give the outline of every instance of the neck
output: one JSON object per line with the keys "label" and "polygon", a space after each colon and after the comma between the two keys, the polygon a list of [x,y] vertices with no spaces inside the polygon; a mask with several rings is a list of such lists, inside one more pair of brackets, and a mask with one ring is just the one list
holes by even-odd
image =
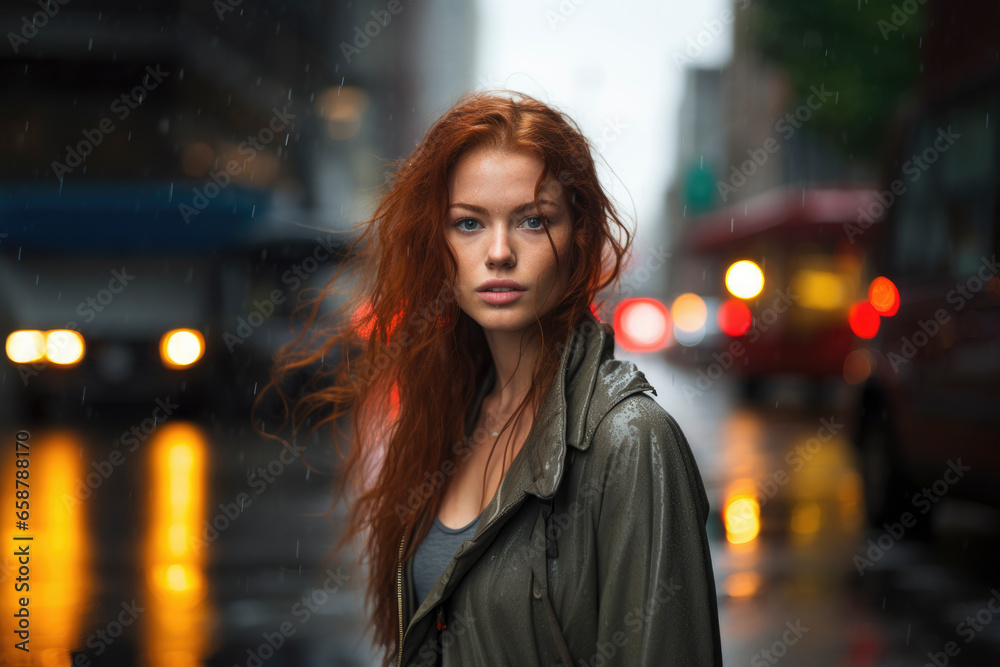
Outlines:
{"label": "neck", "polygon": [[495,411],[504,415],[509,415],[514,411],[527,394],[531,386],[532,372],[541,350],[538,336],[532,332],[484,331],[496,369],[496,383],[485,399],[491,403]]}

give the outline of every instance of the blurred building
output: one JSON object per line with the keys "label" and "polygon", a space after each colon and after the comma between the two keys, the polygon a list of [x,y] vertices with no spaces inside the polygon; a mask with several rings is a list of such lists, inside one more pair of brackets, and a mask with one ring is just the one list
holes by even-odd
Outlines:
{"label": "blurred building", "polygon": [[[7,5],[1,12],[6,26],[16,26],[0,58],[5,84],[4,104],[0,104],[0,126],[12,141],[0,171],[0,182],[7,191],[16,184],[61,196],[68,186],[123,181],[172,185],[179,195],[215,180],[268,192],[266,209],[285,222],[349,226],[357,196],[364,211],[371,189],[383,182],[388,162],[408,152],[427,124],[429,115],[471,84],[471,61],[455,51],[459,42],[440,38],[440,30],[467,35],[475,29],[473,8],[456,2],[408,3],[267,2],[160,0],[134,3],[76,0],[51,4],[51,17],[34,5]],[[230,159],[240,163],[227,170]]]}

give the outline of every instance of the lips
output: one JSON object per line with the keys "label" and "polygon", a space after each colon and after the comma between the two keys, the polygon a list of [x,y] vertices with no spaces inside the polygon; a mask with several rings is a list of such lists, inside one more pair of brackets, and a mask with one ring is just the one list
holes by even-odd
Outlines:
{"label": "lips", "polygon": [[513,280],[507,279],[493,279],[484,282],[476,288],[476,291],[483,292],[488,290],[505,289],[517,290],[522,292],[526,290],[524,286]]}

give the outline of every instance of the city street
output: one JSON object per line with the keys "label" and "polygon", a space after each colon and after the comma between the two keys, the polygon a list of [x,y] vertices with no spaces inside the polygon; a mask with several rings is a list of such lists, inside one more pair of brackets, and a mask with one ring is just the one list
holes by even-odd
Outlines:
{"label": "city street", "polygon": [[[367,625],[358,587],[343,558],[324,563],[336,535],[329,510],[330,458],[315,441],[307,443],[307,459],[316,471],[254,432],[248,423],[167,419],[134,449],[114,447],[120,432],[141,421],[144,414],[118,411],[99,414],[103,428],[14,425],[30,432],[32,499],[32,640],[60,635],[74,647],[75,664],[116,665],[372,665],[376,658],[362,635]],[[710,532],[726,665],[917,665],[938,654],[938,664],[986,665],[1000,658],[1000,623],[993,623],[997,582],[991,557],[999,546],[992,512],[943,497],[935,514],[916,518],[933,522],[931,534],[919,540],[918,526],[865,530],[860,482],[843,424],[834,410],[800,405],[794,387],[775,387],[766,406],[741,404],[730,377],[722,377],[696,398],[690,391],[698,377],[690,370],[670,366],[655,355],[630,355],[619,348],[617,358],[634,360],[658,391],[657,400],[679,421],[695,453],[713,505]],[[160,577],[173,538],[194,543],[197,559],[172,566]],[[3,500],[10,503],[13,456],[3,460]],[[189,493],[190,505],[178,516],[169,499],[179,488]],[[9,625],[16,602],[4,595],[4,626]],[[15,664],[18,657],[6,643],[3,655]],[[51,490],[55,484],[74,490],[70,495]]]}

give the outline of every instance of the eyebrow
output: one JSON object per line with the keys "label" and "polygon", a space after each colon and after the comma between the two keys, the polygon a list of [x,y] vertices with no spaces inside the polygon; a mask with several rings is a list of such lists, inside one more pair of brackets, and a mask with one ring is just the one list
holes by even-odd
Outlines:
{"label": "eyebrow", "polygon": [[[449,208],[456,207],[461,207],[486,215],[490,214],[486,208],[470,204],[459,202],[451,203]],[[513,210],[513,214],[519,214],[535,207],[535,202],[527,202],[517,207]],[[558,204],[550,200],[544,199],[539,199],[540,204],[552,206],[558,210],[561,210]]]}

